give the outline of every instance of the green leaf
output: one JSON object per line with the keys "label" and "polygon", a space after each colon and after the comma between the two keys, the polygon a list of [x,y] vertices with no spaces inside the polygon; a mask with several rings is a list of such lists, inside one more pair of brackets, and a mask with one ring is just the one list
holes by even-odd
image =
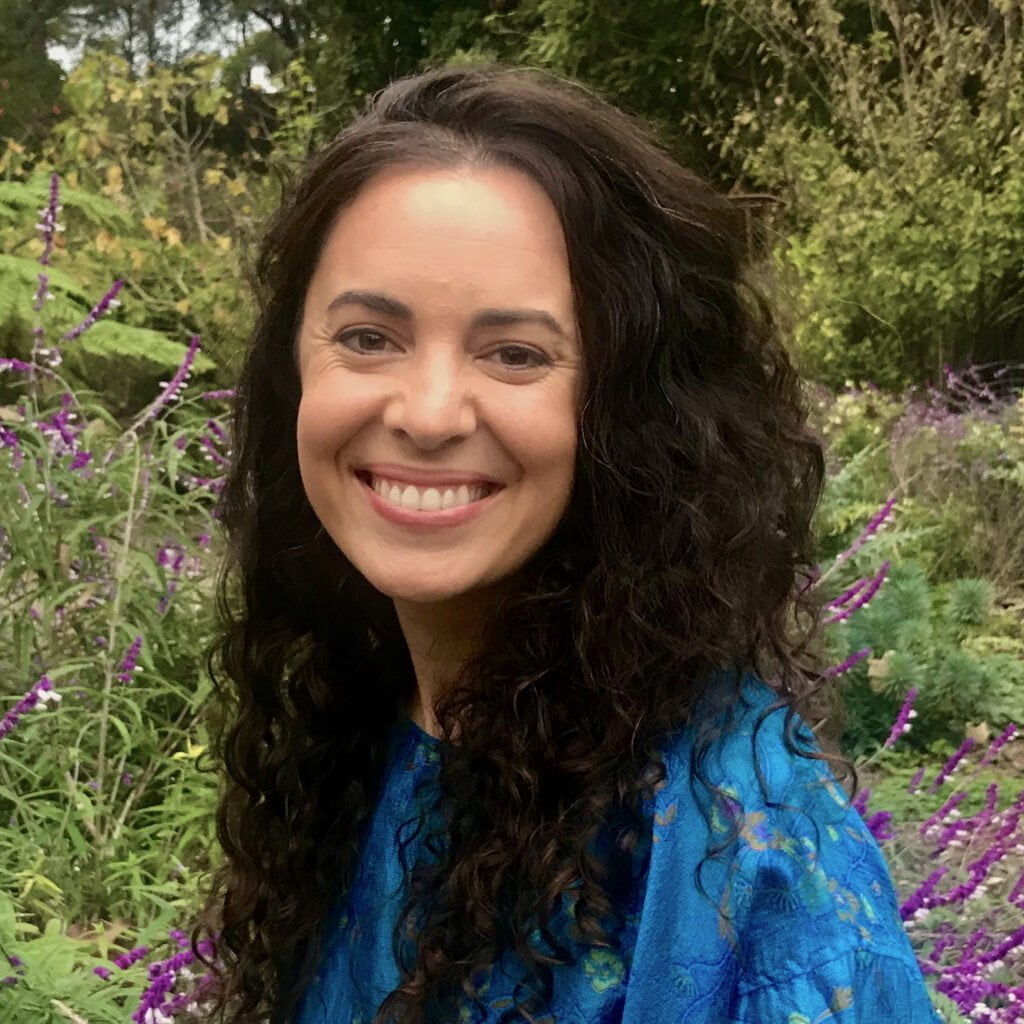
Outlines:
{"label": "green leaf", "polygon": [[[172,341],[163,334],[154,330],[123,324],[113,320],[100,320],[76,342],[85,352],[98,356],[134,359],[150,364],[162,372],[173,372],[184,359],[188,347]],[[206,372],[215,368],[215,364],[200,351],[193,363],[196,372]]]}

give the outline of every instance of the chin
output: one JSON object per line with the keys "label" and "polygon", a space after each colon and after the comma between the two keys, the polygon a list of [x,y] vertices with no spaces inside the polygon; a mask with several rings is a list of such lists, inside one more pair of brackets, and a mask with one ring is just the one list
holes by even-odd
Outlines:
{"label": "chin", "polygon": [[480,588],[478,584],[460,584],[454,581],[443,583],[436,581],[425,581],[419,583],[405,579],[401,581],[386,581],[374,582],[374,586],[383,594],[393,600],[421,604],[437,604],[444,603],[460,598]]}

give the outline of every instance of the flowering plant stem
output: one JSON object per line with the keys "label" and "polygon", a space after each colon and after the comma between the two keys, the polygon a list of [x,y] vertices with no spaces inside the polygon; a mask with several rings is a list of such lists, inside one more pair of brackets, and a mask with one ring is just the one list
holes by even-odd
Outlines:
{"label": "flowering plant stem", "polygon": [[[134,460],[132,482],[128,497],[128,505],[120,552],[114,574],[114,590],[106,650],[106,664],[103,693],[101,701],[96,779],[98,783],[98,795],[106,806],[109,795],[104,787],[106,766],[106,744],[109,721],[111,697],[115,671],[116,638],[121,602],[122,586],[126,573],[134,522],[134,514],[141,477],[141,453],[137,443],[133,448]],[[102,843],[100,854],[104,855],[107,837],[105,823],[101,831]]]}

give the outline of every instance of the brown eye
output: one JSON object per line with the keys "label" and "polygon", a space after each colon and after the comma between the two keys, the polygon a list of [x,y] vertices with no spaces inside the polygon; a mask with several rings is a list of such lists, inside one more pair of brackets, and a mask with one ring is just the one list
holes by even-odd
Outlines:
{"label": "brown eye", "polygon": [[[377,354],[383,352],[388,341],[386,337],[378,332],[365,329],[359,329],[342,333],[336,340],[345,347],[358,354]],[[365,338],[374,339],[368,347],[360,343],[356,345],[349,344],[352,340]]]}
{"label": "brown eye", "polygon": [[505,368],[518,371],[533,369],[550,364],[551,360],[543,353],[535,349],[520,345],[505,345],[495,350],[495,354],[506,353],[512,353],[513,357],[511,361],[502,360],[501,365]]}

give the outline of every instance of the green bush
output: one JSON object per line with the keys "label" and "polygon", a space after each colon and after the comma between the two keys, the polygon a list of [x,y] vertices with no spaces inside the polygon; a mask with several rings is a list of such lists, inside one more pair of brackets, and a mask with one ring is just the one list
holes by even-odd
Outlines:
{"label": "green bush", "polygon": [[1022,320],[1020,251],[1024,245],[1024,34],[1022,22],[996,3],[983,18],[969,4],[946,0],[932,4],[927,14],[908,5],[868,1],[872,30],[864,39],[850,30],[846,7],[835,0],[760,2],[756,0],[715,0],[715,4],[746,18],[762,37],[762,52],[783,67],[780,79],[738,109],[722,148],[743,158],[746,177],[782,198],[785,210],[772,229],[780,236],[775,255],[783,307],[792,309],[796,352],[805,373],[836,389],[848,378],[870,380],[896,392],[909,382],[940,381],[943,365],[1008,358],[1019,349]]}

